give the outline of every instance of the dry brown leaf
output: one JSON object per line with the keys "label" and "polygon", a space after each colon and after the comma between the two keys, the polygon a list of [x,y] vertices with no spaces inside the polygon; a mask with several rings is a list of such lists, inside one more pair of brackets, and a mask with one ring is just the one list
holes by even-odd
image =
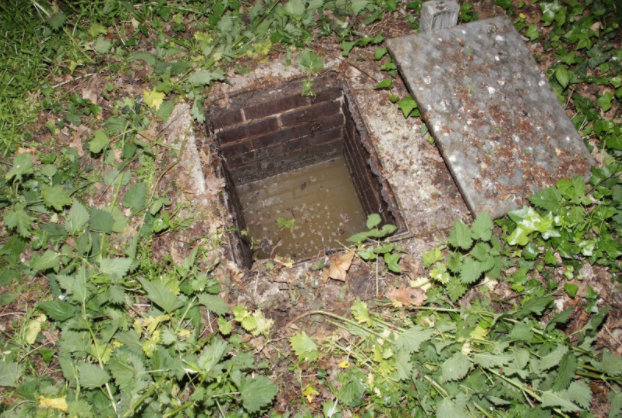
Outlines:
{"label": "dry brown leaf", "polygon": [[408,286],[402,285],[401,287],[392,289],[392,290],[384,295],[392,301],[397,301],[402,303],[407,306],[420,306],[424,303],[427,298],[425,291],[420,288],[412,288]]}
{"label": "dry brown leaf", "polygon": [[332,262],[330,268],[323,270],[323,281],[326,282],[330,278],[341,281],[346,281],[346,274],[351,264],[354,257],[355,253],[351,251],[342,255]]}

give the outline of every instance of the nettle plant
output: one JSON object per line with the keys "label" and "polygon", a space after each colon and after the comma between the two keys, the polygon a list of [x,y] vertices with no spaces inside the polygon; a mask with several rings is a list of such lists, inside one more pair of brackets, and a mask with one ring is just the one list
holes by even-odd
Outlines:
{"label": "nettle plant", "polygon": [[[385,224],[379,230],[378,227],[382,221],[380,214],[370,214],[366,222],[366,226],[368,230],[353,235],[346,240],[350,242],[356,243],[357,247],[355,251],[360,258],[366,261],[376,261],[381,260],[388,270],[394,273],[402,273],[398,263],[404,250],[401,246],[392,243],[386,242],[386,238],[397,231],[397,227],[390,224]],[[371,245],[367,244],[368,241],[374,243]]]}

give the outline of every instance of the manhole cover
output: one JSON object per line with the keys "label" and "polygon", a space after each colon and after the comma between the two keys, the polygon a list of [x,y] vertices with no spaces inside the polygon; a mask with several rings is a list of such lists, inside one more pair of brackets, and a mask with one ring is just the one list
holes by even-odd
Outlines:
{"label": "manhole cover", "polygon": [[525,198],[539,189],[553,185],[559,179],[577,174],[587,175],[592,159],[579,135],[539,67],[508,17],[500,17],[427,33],[388,40],[388,46],[412,95],[418,103],[423,117],[431,132],[471,211],[477,214],[487,210],[494,218],[525,204]]}

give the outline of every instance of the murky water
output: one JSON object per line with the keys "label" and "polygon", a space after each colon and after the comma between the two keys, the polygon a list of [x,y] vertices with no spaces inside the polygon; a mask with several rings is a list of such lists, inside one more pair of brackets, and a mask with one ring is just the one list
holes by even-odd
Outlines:
{"label": "murky water", "polygon": [[[324,254],[325,250],[341,247],[339,242],[347,245],[346,239],[355,233],[365,230],[366,217],[351,180],[344,158],[339,157],[332,160],[299,169],[238,187],[237,191],[249,233],[255,242],[255,257],[262,259],[278,256],[290,256],[295,261]],[[277,223],[279,218],[295,220],[293,229],[279,227]]]}

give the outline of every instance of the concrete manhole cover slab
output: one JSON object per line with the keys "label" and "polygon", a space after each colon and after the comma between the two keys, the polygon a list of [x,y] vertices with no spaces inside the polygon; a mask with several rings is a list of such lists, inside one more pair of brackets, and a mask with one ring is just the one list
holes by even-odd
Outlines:
{"label": "concrete manhole cover slab", "polygon": [[476,215],[486,210],[495,218],[524,205],[526,197],[540,189],[553,185],[557,180],[576,174],[587,175],[593,160],[578,133],[521,37],[508,17],[500,17],[439,30],[431,33],[408,36],[389,40],[388,46],[412,95],[418,103],[423,119],[427,124],[471,211]]}

